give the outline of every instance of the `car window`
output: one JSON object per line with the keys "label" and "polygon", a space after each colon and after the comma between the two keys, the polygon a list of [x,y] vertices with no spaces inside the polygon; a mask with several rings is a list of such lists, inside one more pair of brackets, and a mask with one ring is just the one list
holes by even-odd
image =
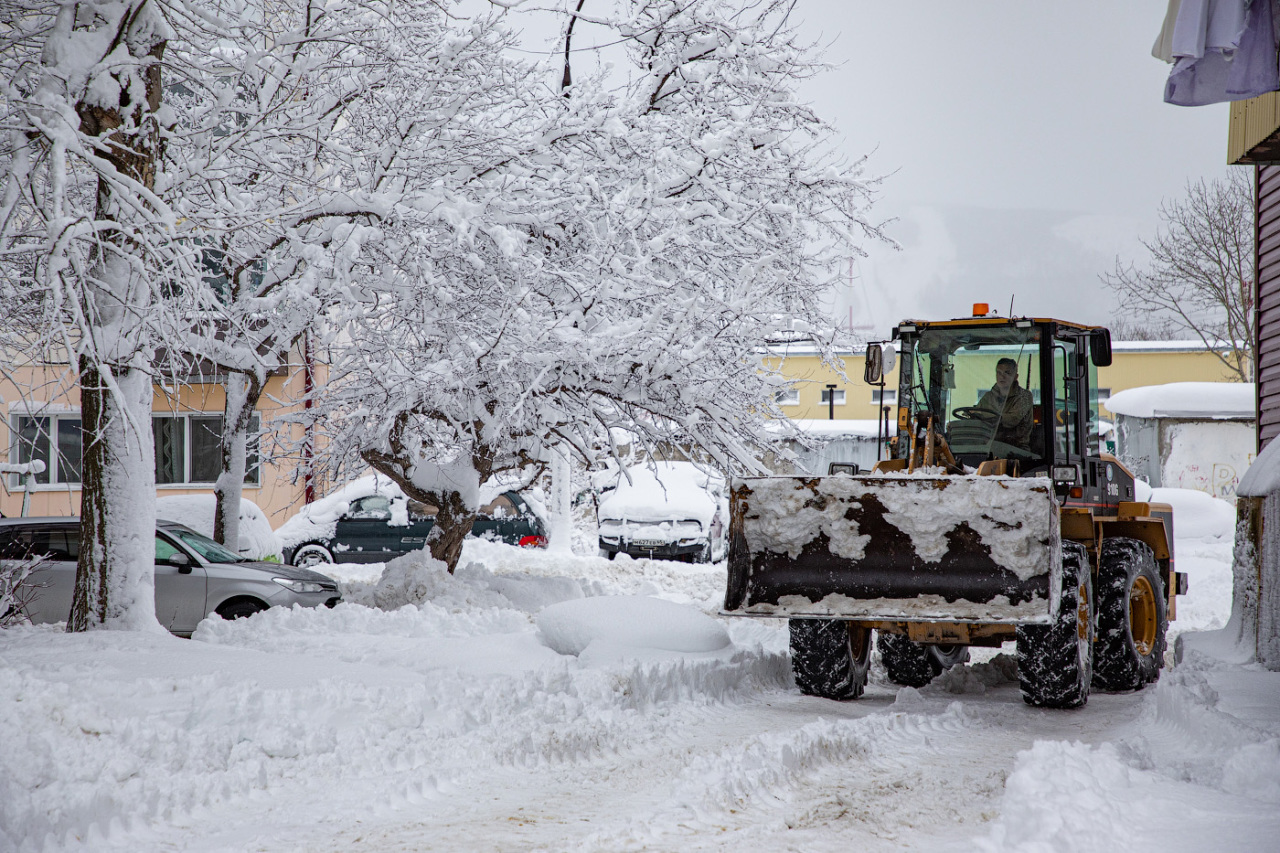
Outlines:
{"label": "car window", "polygon": [[156,562],[165,562],[176,553],[181,553],[178,548],[158,535],[155,540],[155,558]]}
{"label": "car window", "polygon": [[243,559],[238,555],[212,539],[190,530],[176,528],[165,531],[171,536],[193,549],[203,558],[214,563],[230,563],[239,562]]}
{"label": "car window", "polygon": [[514,517],[519,514],[519,510],[515,503],[505,495],[500,495],[491,502],[480,509],[479,514],[492,517]]}
{"label": "car window", "polygon": [[411,517],[420,519],[433,518],[438,515],[438,508],[415,500],[409,500],[407,506],[408,512]]}
{"label": "car window", "polygon": [[351,501],[346,518],[353,519],[387,520],[391,519],[390,502],[384,495],[373,495]]}
{"label": "car window", "polygon": [[65,561],[78,559],[78,530],[56,527],[10,527],[0,535],[0,557],[17,558],[45,555],[50,559]]}

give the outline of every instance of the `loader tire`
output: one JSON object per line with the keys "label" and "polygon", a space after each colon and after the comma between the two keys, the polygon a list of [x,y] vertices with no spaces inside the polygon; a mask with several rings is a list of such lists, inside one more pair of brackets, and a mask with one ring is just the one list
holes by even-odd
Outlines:
{"label": "loader tire", "polygon": [[1137,690],[1159,678],[1167,643],[1168,619],[1164,585],[1160,581],[1158,568],[1150,547],[1137,539],[1115,538],[1104,541],[1101,549],[1097,603],[1097,637],[1093,683],[1098,690],[1114,692]]}
{"label": "loader tire", "polygon": [[902,635],[877,632],[876,646],[890,681],[896,684],[918,688],[926,685],[945,670],[969,660],[968,647],[963,645],[926,645],[914,642]]}
{"label": "loader tire", "polygon": [[1051,624],[1019,626],[1017,630],[1018,671],[1022,696],[1025,702],[1033,706],[1065,709],[1083,706],[1088,698],[1092,676],[1094,630],[1092,577],[1086,552],[1078,543],[1064,542],[1062,548],[1062,583],[1060,607]]}
{"label": "loader tire", "polygon": [[802,694],[842,701],[855,699],[862,695],[868,676],[871,642],[871,630],[846,621],[821,619],[790,619],[789,623],[791,656],[794,679]]}

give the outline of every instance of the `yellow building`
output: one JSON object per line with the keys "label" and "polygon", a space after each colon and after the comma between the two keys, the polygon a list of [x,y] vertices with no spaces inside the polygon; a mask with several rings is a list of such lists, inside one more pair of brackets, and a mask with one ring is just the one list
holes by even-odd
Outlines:
{"label": "yellow building", "polygon": [[[792,383],[790,390],[779,393],[778,400],[783,412],[793,419],[873,420],[883,416],[883,406],[895,407],[898,376],[897,366],[886,372],[882,401],[880,387],[868,385],[863,379],[865,349],[841,352],[847,378],[840,376],[835,368],[824,366],[812,347],[798,344],[771,346],[765,364],[776,369]],[[1113,364],[1099,370],[1099,397],[1106,417],[1105,401],[1110,395],[1129,388],[1186,381],[1229,382],[1236,381],[1219,358],[1198,341],[1149,341],[1127,342],[1115,341],[1113,345]],[[828,395],[834,389],[834,402]]]}
{"label": "yellow building", "polygon": [[[47,469],[36,476],[26,511],[33,516],[79,515],[80,509],[80,401],[76,375],[69,365],[10,356],[7,368],[0,372],[0,444],[8,450],[4,461],[18,464],[40,459]],[[155,436],[157,497],[211,493],[220,467],[219,437],[224,406],[223,386],[198,380],[153,386],[152,416]],[[304,502],[306,485],[302,479],[291,482],[302,458],[273,456],[277,448],[272,436],[297,443],[304,437],[301,426],[276,423],[277,417],[301,409],[307,382],[302,354],[291,352],[289,364],[270,375],[258,406],[255,425],[260,435],[251,443],[248,473],[242,496],[261,507],[273,526],[278,526]],[[0,513],[6,516],[20,516],[26,496],[25,477],[6,473],[0,483]],[[323,377],[324,364],[314,365],[315,381]],[[323,484],[315,483],[316,493],[323,494]]]}

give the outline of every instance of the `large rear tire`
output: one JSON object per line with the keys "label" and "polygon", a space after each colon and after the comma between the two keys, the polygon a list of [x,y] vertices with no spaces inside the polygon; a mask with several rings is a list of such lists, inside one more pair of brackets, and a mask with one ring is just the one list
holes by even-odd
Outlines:
{"label": "large rear tire", "polygon": [[871,630],[846,621],[822,619],[790,619],[789,624],[793,674],[797,686],[803,694],[841,701],[855,699],[862,695],[868,677],[871,643]]}
{"label": "large rear tire", "polygon": [[1097,626],[1098,637],[1095,655],[1094,686],[1101,690],[1116,692],[1137,690],[1159,678],[1167,643],[1168,618],[1165,592],[1151,548],[1141,541],[1124,538],[1104,540],[1102,545],[1099,578]]}
{"label": "large rear tire", "polygon": [[1065,709],[1083,706],[1087,702],[1092,677],[1094,628],[1092,578],[1086,550],[1078,543],[1064,542],[1062,548],[1062,586],[1059,610],[1051,624],[1022,626],[1017,629],[1018,672],[1022,696],[1025,702],[1033,706]]}

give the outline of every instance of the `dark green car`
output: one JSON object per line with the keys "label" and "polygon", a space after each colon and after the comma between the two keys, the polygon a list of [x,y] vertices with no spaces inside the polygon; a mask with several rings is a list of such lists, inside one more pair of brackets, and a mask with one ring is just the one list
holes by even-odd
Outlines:
{"label": "dark green car", "polygon": [[[348,509],[334,524],[332,534],[308,540],[284,549],[285,561],[296,566],[311,566],[323,563],[365,563],[384,562],[425,547],[427,538],[434,525],[435,509],[411,500],[407,501],[407,515],[403,507],[396,513],[393,501],[404,502],[404,496],[373,494],[351,500]],[[469,535],[524,547],[546,548],[546,529],[542,520],[518,492],[509,491],[501,494],[481,509]],[[400,523],[396,523],[396,514],[401,514]]]}

